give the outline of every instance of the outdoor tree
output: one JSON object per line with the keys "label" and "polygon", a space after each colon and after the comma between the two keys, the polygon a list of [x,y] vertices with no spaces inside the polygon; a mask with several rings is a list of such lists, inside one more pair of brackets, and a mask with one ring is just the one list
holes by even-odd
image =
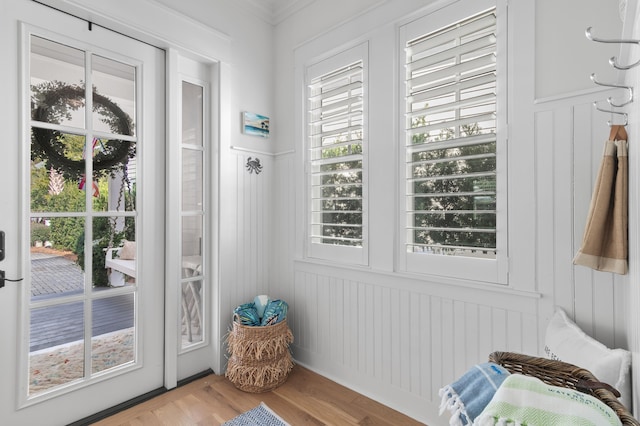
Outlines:
{"label": "outdoor tree", "polygon": [[[413,166],[412,170],[414,198],[414,209],[415,243],[429,245],[474,247],[491,249],[495,248],[496,205],[495,190],[496,144],[495,140],[471,145],[460,145],[416,152],[412,156]],[[421,133],[414,135],[412,141],[414,145],[453,139],[456,135],[453,128],[443,129],[436,137]],[[460,137],[474,136],[484,132],[478,122],[460,127]],[[413,126],[418,127],[427,124],[424,116],[414,119]]]}

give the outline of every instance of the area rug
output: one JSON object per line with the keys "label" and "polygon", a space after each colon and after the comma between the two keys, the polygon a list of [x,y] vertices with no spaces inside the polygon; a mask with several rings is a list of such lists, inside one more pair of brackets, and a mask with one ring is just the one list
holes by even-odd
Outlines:
{"label": "area rug", "polygon": [[[82,341],[77,341],[30,353],[29,366],[29,395],[74,381],[84,377],[84,347]],[[97,336],[92,339],[91,369],[93,374],[134,361],[134,328],[128,328]]]}
{"label": "area rug", "polygon": [[291,426],[282,419],[263,402],[260,405],[228,421],[222,424],[224,426]]}

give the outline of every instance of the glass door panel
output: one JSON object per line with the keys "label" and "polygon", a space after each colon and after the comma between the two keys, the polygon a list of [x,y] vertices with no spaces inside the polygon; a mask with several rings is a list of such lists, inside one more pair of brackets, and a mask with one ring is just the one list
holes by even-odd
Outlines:
{"label": "glass door panel", "polygon": [[[69,303],[61,303],[31,310],[30,321],[29,376],[29,395],[40,393],[84,378],[85,358],[85,352],[83,343],[84,329],[84,302],[71,302]],[[64,328],[59,326],[65,324]]]}
{"label": "glass door panel", "polygon": [[93,55],[92,81],[95,88],[93,98],[94,113],[93,118],[93,130],[97,132],[103,132],[134,136],[136,125],[135,119],[136,97],[136,67],[97,55]]}
{"label": "glass door panel", "polygon": [[[77,382],[84,382],[113,369],[135,363],[137,334],[135,328],[137,311],[136,184],[136,67],[86,52],[37,36],[31,36],[30,71],[32,116],[30,169],[31,175],[31,289],[29,351],[30,368],[29,395],[33,396]],[[91,91],[87,90],[85,82],[91,82]],[[43,362],[49,356],[55,363]]]}
{"label": "glass door panel", "polygon": [[85,98],[84,81],[86,81],[85,68],[85,53],[81,50],[36,36],[31,36],[30,53],[30,82],[32,103],[31,108],[31,116],[33,120],[48,123],[54,123],[65,126],[84,128],[85,112]]}
{"label": "glass door panel", "polygon": [[187,81],[182,81],[182,130],[181,199],[181,234],[182,238],[181,253],[182,278],[181,283],[181,351],[205,341],[204,301],[205,291],[203,275],[203,263],[204,233],[203,222],[205,213],[204,208],[204,118],[204,87]]}

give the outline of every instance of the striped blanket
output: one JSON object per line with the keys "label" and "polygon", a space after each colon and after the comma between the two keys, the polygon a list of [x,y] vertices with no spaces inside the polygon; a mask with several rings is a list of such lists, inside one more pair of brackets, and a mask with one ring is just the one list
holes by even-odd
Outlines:
{"label": "striped blanket", "polygon": [[475,365],[456,381],[440,389],[439,394],[442,398],[440,408],[440,416],[447,409],[451,414],[449,426],[462,426],[471,425],[475,419],[482,411],[492,398],[501,384],[509,374],[507,370],[496,364],[490,362]]}
{"label": "striped blanket", "polygon": [[611,408],[595,397],[570,389],[548,385],[536,378],[517,374],[512,374],[506,378],[482,413],[475,420],[474,425],[485,426],[525,426],[569,425],[582,426],[621,425],[620,419]]}

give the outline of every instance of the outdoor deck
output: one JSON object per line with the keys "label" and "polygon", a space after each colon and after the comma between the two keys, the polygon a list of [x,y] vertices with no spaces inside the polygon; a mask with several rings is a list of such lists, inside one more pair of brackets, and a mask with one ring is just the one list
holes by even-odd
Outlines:
{"label": "outdoor deck", "polygon": [[[30,330],[31,332],[30,351],[35,351],[62,344],[79,340],[84,337],[83,308],[83,302],[74,302],[32,310]],[[61,255],[32,253],[32,301],[35,301],[82,293],[84,274],[80,267],[73,261]],[[94,336],[134,326],[134,294],[126,294],[113,297],[95,299],[93,306],[93,322],[92,335]],[[94,291],[109,291],[109,288],[96,288]]]}

